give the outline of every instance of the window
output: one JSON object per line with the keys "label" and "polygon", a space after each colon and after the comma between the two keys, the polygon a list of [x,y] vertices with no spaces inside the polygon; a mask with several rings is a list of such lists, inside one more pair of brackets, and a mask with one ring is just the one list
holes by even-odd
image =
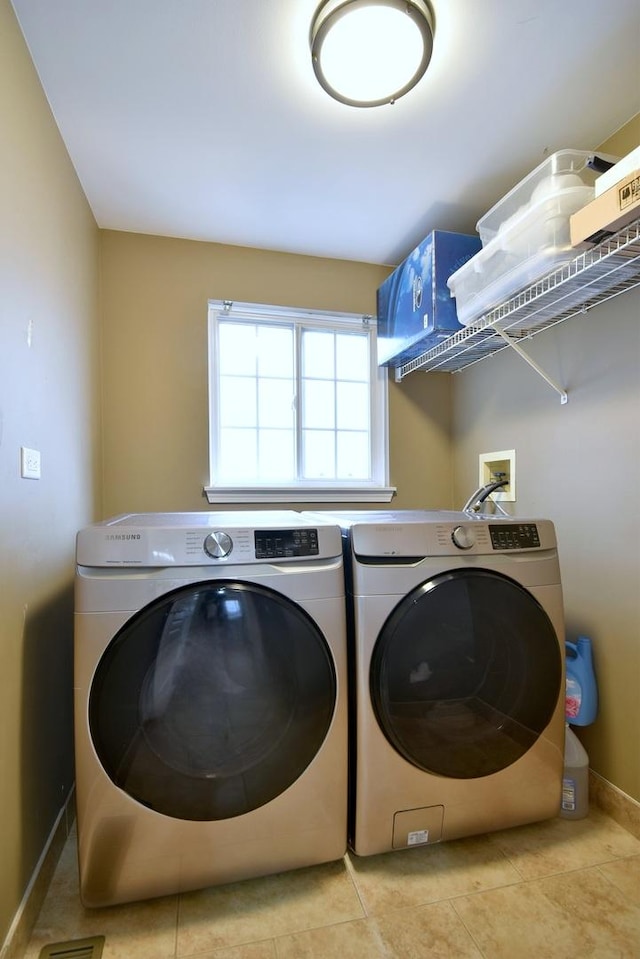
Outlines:
{"label": "window", "polygon": [[209,303],[210,485],[204,489],[209,502],[290,502],[389,501],[394,490],[388,486],[387,397],[386,370],[376,365],[375,318],[361,315],[329,313],[224,301]]}

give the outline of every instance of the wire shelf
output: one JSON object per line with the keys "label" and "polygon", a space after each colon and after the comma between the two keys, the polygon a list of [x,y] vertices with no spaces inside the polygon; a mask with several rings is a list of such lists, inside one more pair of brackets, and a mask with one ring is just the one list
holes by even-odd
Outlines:
{"label": "wire shelf", "polygon": [[424,353],[395,368],[395,378],[398,382],[411,372],[426,371],[458,372],[510,346],[509,340],[517,343],[629,290],[640,285],[640,218],[598,244],[581,252],[568,262],[522,290],[478,320]]}

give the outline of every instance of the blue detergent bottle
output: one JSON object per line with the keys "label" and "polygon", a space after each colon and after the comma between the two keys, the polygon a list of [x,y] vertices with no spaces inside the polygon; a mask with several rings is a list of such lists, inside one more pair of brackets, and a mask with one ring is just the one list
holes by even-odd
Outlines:
{"label": "blue detergent bottle", "polygon": [[597,687],[593,663],[591,640],[586,637],[579,637],[576,643],[566,641],[566,682],[565,715],[567,722],[573,725],[584,726],[593,723],[597,715],[598,703]]}
{"label": "blue detergent bottle", "polygon": [[571,729],[569,723],[581,726],[589,725],[595,720],[598,706],[597,688],[593,660],[591,642],[587,637],[579,637],[576,643],[566,641],[566,676],[565,717],[567,722],[565,736],[564,765],[560,816],[569,819],[580,819],[588,815],[589,807],[589,759],[585,749]]}

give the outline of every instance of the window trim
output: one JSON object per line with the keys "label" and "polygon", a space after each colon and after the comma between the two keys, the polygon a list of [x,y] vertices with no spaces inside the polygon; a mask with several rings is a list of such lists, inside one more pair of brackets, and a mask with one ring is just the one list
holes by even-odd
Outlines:
{"label": "window trim", "polygon": [[[208,315],[208,408],[209,484],[204,486],[203,493],[210,504],[227,503],[361,503],[389,502],[397,490],[389,484],[388,374],[386,367],[375,366],[376,348],[375,335],[376,317],[364,314],[353,314],[246,303],[226,300],[210,300]],[[349,328],[365,323],[373,329],[372,344],[372,421],[371,444],[374,479],[369,481],[329,481],[325,483],[299,481],[293,484],[266,484],[219,485],[212,482],[214,455],[213,419],[214,385],[213,351],[215,322],[221,316],[259,322],[269,320],[317,325],[332,323],[332,329]]]}

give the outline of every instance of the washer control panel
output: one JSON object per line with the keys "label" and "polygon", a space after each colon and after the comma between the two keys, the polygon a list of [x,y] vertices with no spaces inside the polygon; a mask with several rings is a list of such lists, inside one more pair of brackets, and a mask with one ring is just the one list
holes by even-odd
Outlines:
{"label": "washer control panel", "polygon": [[244,565],[290,562],[303,564],[320,560],[342,558],[342,546],[339,526],[331,522],[307,522],[294,511],[260,511],[178,514],[132,514],[86,528],[78,533],[76,557],[78,566],[101,566],[146,567]]}
{"label": "washer control panel", "polygon": [[540,548],[541,544],[537,526],[535,523],[510,523],[506,525],[497,525],[489,524],[489,529],[492,545],[495,550],[508,550]]}
{"label": "washer control panel", "polygon": [[256,559],[272,559],[296,557],[319,556],[318,530],[314,528],[300,528],[302,529],[264,530],[255,531],[255,553]]}

